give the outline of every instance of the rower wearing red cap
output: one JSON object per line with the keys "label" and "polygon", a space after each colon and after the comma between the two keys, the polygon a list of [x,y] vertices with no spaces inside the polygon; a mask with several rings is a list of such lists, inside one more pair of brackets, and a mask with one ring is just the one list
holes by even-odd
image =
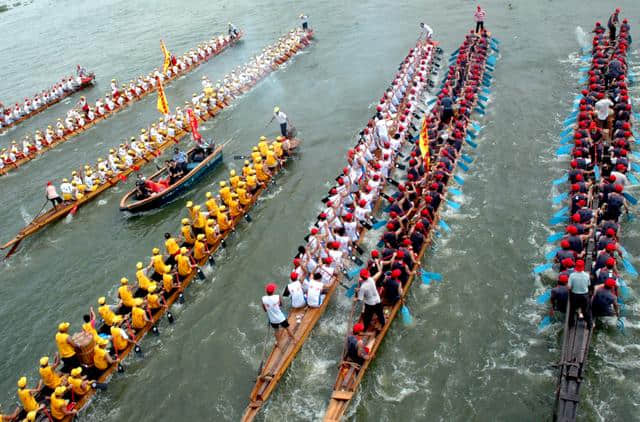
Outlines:
{"label": "rower wearing red cap", "polygon": [[346,349],[346,354],[345,358],[350,361],[358,365],[362,365],[366,359],[369,359],[368,351],[360,335],[364,330],[364,323],[358,322],[353,326],[352,330],[352,334],[348,336],[347,340]]}
{"label": "rower wearing red cap", "polygon": [[285,290],[283,294],[284,297],[291,296],[291,307],[295,309],[296,308],[302,308],[307,305],[306,298],[302,285],[299,280],[298,272],[292,271],[290,274],[290,281]]}
{"label": "rower wearing red cap", "polygon": [[551,310],[550,312],[553,317],[555,311],[562,312],[566,312],[569,298],[569,291],[567,287],[569,276],[566,274],[559,274],[557,285],[551,291],[550,301],[551,305]]}
{"label": "rower wearing red cap", "polygon": [[617,301],[617,296],[615,293],[617,286],[616,280],[612,278],[605,279],[604,285],[600,285],[596,288],[591,300],[591,306],[594,317],[613,316],[619,317],[619,307]]}
{"label": "rower wearing red cap", "polygon": [[362,314],[362,318],[366,330],[373,328],[371,322],[374,315],[377,316],[379,327],[380,330],[385,324],[385,319],[383,307],[376,285],[376,280],[380,277],[381,273],[379,272],[372,277],[367,269],[363,269],[360,273],[360,284],[357,289],[357,296],[353,299],[364,302],[364,310]]}
{"label": "rower wearing red cap", "polygon": [[[570,293],[570,313],[577,312],[578,316],[578,319],[584,319],[588,327],[591,327],[591,313],[589,295],[590,277],[584,270],[584,261],[580,260],[576,260],[575,270],[569,277],[568,282],[568,286]],[[575,318],[570,318],[569,321],[571,327],[575,322]]]}
{"label": "rower wearing red cap", "polygon": [[262,296],[262,306],[268,317],[271,327],[275,329],[274,334],[277,346],[283,346],[280,344],[281,330],[282,328],[286,331],[290,338],[295,338],[289,326],[287,318],[281,309],[282,301],[280,295],[274,293],[277,287],[275,283],[270,283],[265,286],[266,295]]}

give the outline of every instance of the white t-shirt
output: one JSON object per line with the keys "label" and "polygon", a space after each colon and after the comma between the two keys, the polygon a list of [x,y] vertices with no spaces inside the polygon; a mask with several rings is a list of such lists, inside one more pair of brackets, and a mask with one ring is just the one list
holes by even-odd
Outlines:
{"label": "white t-shirt", "polygon": [[301,283],[299,281],[295,281],[288,284],[288,290],[290,294],[291,298],[291,306],[294,308],[300,308],[305,306],[306,304],[305,298]]}
{"label": "white t-shirt", "polygon": [[309,283],[307,294],[307,302],[308,306],[313,307],[319,307],[321,304],[321,292],[323,287],[322,283],[312,279]]}
{"label": "white t-shirt", "polygon": [[283,313],[280,308],[279,303],[280,299],[279,295],[266,295],[262,297],[262,302],[265,307],[270,323],[278,324],[284,321],[285,317]]}
{"label": "white t-shirt", "polygon": [[613,102],[607,98],[603,98],[595,103],[595,108],[597,113],[598,119],[602,120],[606,120],[608,118],[610,111],[610,107],[613,106]]}
{"label": "white t-shirt", "polygon": [[363,300],[366,305],[372,306],[377,304],[381,302],[374,280],[371,278],[366,279],[361,285],[358,294],[358,299]]}
{"label": "white t-shirt", "polygon": [[422,33],[422,34],[426,39],[431,38],[433,31],[431,27],[429,25],[425,24],[421,27]]}
{"label": "white t-shirt", "polygon": [[281,111],[280,111],[274,115],[278,123],[281,124],[285,123],[287,122],[287,118],[286,114]]}

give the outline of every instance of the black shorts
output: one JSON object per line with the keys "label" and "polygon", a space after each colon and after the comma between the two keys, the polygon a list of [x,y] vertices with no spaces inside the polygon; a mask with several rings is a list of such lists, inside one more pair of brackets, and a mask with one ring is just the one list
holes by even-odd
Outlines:
{"label": "black shorts", "polygon": [[286,319],[280,323],[270,323],[273,328],[276,329],[281,328],[285,329],[289,327],[289,324],[287,319]]}

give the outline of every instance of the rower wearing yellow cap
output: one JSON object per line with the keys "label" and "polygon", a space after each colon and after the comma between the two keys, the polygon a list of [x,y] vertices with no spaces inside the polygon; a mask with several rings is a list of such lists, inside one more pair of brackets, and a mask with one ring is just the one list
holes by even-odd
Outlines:
{"label": "rower wearing yellow cap", "polygon": [[254,167],[258,181],[262,183],[264,183],[268,182],[270,176],[268,170],[265,169],[261,159],[254,164]]}
{"label": "rower wearing yellow cap", "polygon": [[169,256],[166,262],[167,265],[173,265],[175,262],[175,256],[179,251],[179,245],[175,238],[173,238],[171,234],[167,232],[164,234],[165,242],[165,247]]}
{"label": "rower wearing yellow cap", "polygon": [[247,205],[251,204],[251,196],[247,193],[246,186],[245,182],[239,182],[237,190],[236,188],[236,193],[241,206],[246,209]]}
{"label": "rower wearing yellow cap", "polygon": [[194,245],[193,252],[193,256],[197,263],[198,262],[203,259],[206,258],[209,253],[208,249],[205,242],[205,235],[206,234],[202,233],[197,235],[196,241]]}
{"label": "rower wearing yellow cap", "polygon": [[36,400],[34,396],[36,393],[40,392],[43,386],[42,381],[40,381],[35,389],[31,389],[27,388],[27,378],[23,376],[19,379],[17,384],[18,388],[17,392],[19,399],[22,404],[24,409],[28,412],[38,410],[40,406]]}
{"label": "rower wearing yellow cap", "polygon": [[103,320],[106,325],[102,327],[101,332],[106,330],[109,333],[108,329],[112,326],[121,324],[123,320],[123,316],[117,314],[113,311],[111,306],[106,304],[106,298],[101,296],[98,300],[99,307],[98,309],[99,313]]}
{"label": "rower wearing yellow cap", "polygon": [[139,286],[141,290],[148,291],[151,287],[155,287],[157,283],[153,282],[146,276],[145,269],[142,262],[138,262],[136,265],[137,270],[135,274],[136,274],[136,278]]}
{"label": "rower wearing yellow cap", "polygon": [[283,145],[280,139],[282,137],[279,137],[274,141],[272,143],[273,150],[276,156],[279,160],[283,158],[284,154]]}
{"label": "rower wearing yellow cap", "polygon": [[207,200],[205,204],[209,213],[209,217],[214,219],[217,215],[218,211],[218,205],[215,198],[214,198],[212,193],[210,192],[206,192],[206,196]]}
{"label": "rower wearing yellow cap", "polygon": [[[35,422],[37,417],[38,410],[34,411],[32,411],[28,412],[23,422]],[[41,405],[40,409],[42,409],[46,406],[42,405]],[[3,417],[1,420],[5,420]],[[9,420],[14,420],[12,419],[6,419]]]}
{"label": "rower wearing yellow cap", "polygon": [[70,387],[75,397],[86,395],[90,390],[91,392],[91,387],[85,376],[82,375],[82,367],[79,366],[71,370],[71,373],[67,380]]}
{"label": "rower wearing yellow cap", "polygon": [[112,364],[116,362],[109,354],[106,348],[109,342],[105,339],[101,338],[96,341],[96,345],[94,347],[94,353],[93,357],[94,363],[95,368],[101,371],[105,370]]}
{"label": "rower wearing yellow cap", "polygon": [[195,241],[195,237],[188,218],[183,218],[181,221],[182,226],[181,227],[181,232],[182,244],[188,246],[190,249]]}
{"label": "rower wearing yellow cap", "polygon": [[258,158],[261,158],[261,154],[258,148],[259,147],[254,146],[252,149],[252,151],[251,155],[253,162],[256,162]]}
{"label": "rower wearing yellow cap", "polygon": [[174,281],[174,277],[171,274],[167,273],[162,276],[163,286],[163,292],[164,290],[163,297],[166,299],[175,288],[179,288],[180,287],[180,283],[176,281]]}
{"label": "rower wearing yellow cap", "polygon": [[232,220],[233,220],[238,216],[242,214],[242,209],[240,208],[240,204],[238,200],[238,197],[236,193],[233,193],[230,200],[229,205],[229,215],[231,219]]}
{"label": "rower wearing yellow cap", "polygon": [[273,171],[277,166],[279,164],[272,146],[269,146],[266,157],[265,163],[269,169]]}
{"label": "rower wearing yellow cap", "polygon": [[187,277],[196,266],[191,263],[191,260],[187,253],[188,253],[188,248],[182,247],[179,254],[176,258],[177,264],[177,268],[179,279],[183,279]]}
{"label": "rower wearing yellow cap", "polygon": [[70,325],[68,322],[61,322],[58,327],[58,331],[55,336],[55,340],[57,345],[59,354],[64,364],[61,372],[68,372],[79,364],[76,354],[75,347],[76,346],[68,332]]}
{"label": "rower wearing yellow cap", "polygon": [[236,171],[232,169],[230,172],[230,174],[229,181],[232,188],[235,189],[237,186],[240,180],[240,176],[237,175]]}
{"label": "rower wearing yellow cap", "polygon": [[154,311],[162,307],[167,307],[162,296],[156,293],[156,287],[150,289],[146,297],[147,305],[149,310],[152,315]]}
{"label": "rower wearing yellow cap", "polygon": [[219,208],[219,212],[217,216],[217,220],[218,226],[221,232],[223,232],[223,233],[228,230],[231,229],[231,224],[228,217],[226,213],[226,207],[224,206],[220,206]]}
{"label": "rower wearing yellow cap", "polygon": [[231,191],[229,187],[226,183],[225,181],[222,181],[219,183],[220,187],[219,193],[220,197],[225,204],[228,204],[229,198],[230,200]]}
{"label": "rower wearing yellow cap", "polygon": [[132,325],[135,330],[141,330],[151,321],[148,317],[145,311],[142,307],[138,306],[133,306],[131,312],[131,317]]}
{"label": "rower wearing yellow cap", "polygon": [[63,378],[60,373],[55,370],[60,365],[60,359],[58,353],[55,356],[54,362],[50,364],[48,355],[43,357],[39,360],[40,365],[39,372],[44,385],[43,394],[45,396],[50,395],[58,386],[62,384]]}
{"label": "rower wearing yellow cap", "polygon": [[95,341],[99,337],[97,332],[95,328],[95,322],[96,320],[94,311],[92,307],[90,307],[90,313],[83,315],[84,322],[82,326],[83,331],[89,334],[91,334]]}
{"label": "rower wearing yellow cap", "polygon": [[219,238],[219,231],[215,221],[211,218],[207,220],[207,224],[205,228],[205,234],[207,245],[210,246],[215,245]]}
{"label": "rower wearing yellow cap", "polygon": [[268,146],[267,138],[265,136],[261,136],[258,144],[258,148],[262,158],[266,158],[267,154]]}
{"label": "rower wearing yellow cap", "polygon": [[[143,298],[134,298],[131,287],[128,284],[128,279],[124,277],[120,281],[120,286],[118,289],[118,295],[121,301],[124,308],[130,308],[134,306],[140,306],[143,302]],[[127,313],[128,309],[122,309],[122,312]]]}
{"label": "rower wearing yellow cap", "polygon": [[249,192],[253,195],[258,189],[258,183],[255,170],[251,168],[246,178],[246,186]]}
{"label": "rower wearing yellow cap", "polygon": [[193,223],[192,225],[194,234],[196,235],[204,233],[204,228],[206,224],[206,219],[205,215],[201,211],[201,205],[197,205],[193,207],[194,214],[192,219]]}
{"label": "rower wearing yellow cap", "polygon": [[171,265],[166,265],[162,255],[160,254],[160,250],[157,248],[153,248],[152,253],[151,264],[154,269],[154,273],[151,278],[154,280],[158,281],[162,279],[163,274],[169,273],[171,270]]}
{"label": "rower wearing yellow cap", "polygon": [[112,343],[114,348],[116,352],[116,356],[127,347],[129,343],[133,344],[134,343],[120,327],[113,326],[109,329],[112,337]]}
{"label": "rower wearing yellow cap", "polygon": [[61,386],[56,388],[54,392],[51,396],[50,402],[51,414],[54,420],[63,420],[67,416],[69,416],[77,414],[77,410],[69,410],[69,400],[63,399],[67,389],[63,386]]}

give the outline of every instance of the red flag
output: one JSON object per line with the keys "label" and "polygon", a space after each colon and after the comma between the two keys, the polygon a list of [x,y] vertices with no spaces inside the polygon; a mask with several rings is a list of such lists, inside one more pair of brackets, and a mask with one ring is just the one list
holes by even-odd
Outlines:
{"label": "red flag", "polygon": [[133,171],[137,171],[136,172],[140,170],[140,167],[137,165],[133,165],[132,167]]}
{"label": "red flag", "polygon": [[78,209],[78,205],[77,204],[70,210],[70,214],[73,216],[75,215]]}
{"label": "red flag", "polygon": [[123,182],[127,180],[127,176],[124,174],[119,174],[118,177],[122,182],[123,180]]}
{"label": "red flag", "polygon": [[189,108],[187,111],[189,118],[191,129],[192,137],[194,140],[199,142],[202,138],[201,133],[200,135],[197,129],[198,129],[198,122],[196,117],[193,112],[193,110]]}

